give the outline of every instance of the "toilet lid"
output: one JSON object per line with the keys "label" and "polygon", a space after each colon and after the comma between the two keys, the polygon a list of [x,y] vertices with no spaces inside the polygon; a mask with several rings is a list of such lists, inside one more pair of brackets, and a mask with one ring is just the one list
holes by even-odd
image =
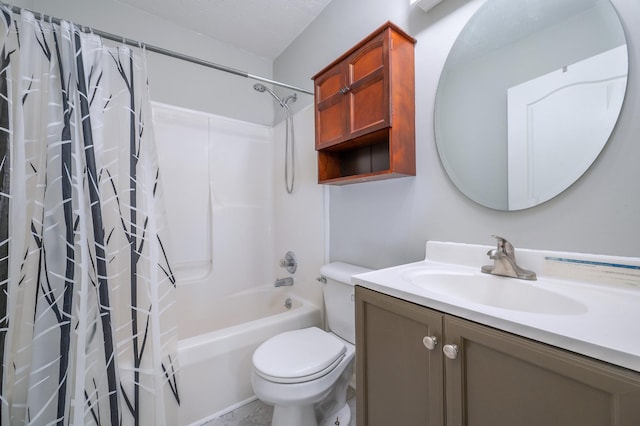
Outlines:
{"label": "toilet lid", "polygon": [[267,340],[257,348],[253,355],[253,364],[258,374],[272,381],[283,383],[288,383],[308,381],[321,376],[332,370],[342,359],[346,351],[344,343],[338,338],[315,327],[295,330],[282,333]]}

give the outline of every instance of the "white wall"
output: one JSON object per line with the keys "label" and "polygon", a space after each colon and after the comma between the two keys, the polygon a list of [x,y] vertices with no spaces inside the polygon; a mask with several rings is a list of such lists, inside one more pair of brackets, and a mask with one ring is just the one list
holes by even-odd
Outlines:
{"label": "white wall", "polygon": [[328,5],[323,12],[274,63],[274,78],[305,87],[312,87],[310,77],[386,21],[390,19],[418,39],[416,46],[416,137],[417,177],[330,188],[330,258],[373,267],[381,267],[423,259],[425,241],[432,240],[492,244],[491,234],[501,235],[511,240],[516,247],[602,253],[627,256],[640,256],[640,145],[637,141],[640,129],[640,29],[636,24],[640,19],[640,3],[636,0],[612,0],[623,21],[628,41],[630,70],[627,95],[618,124],[607,146],[596,162],[579,181],[558,197],[540,206],[519,212],[500,212],[479,206],[468,199],[454,187],[441,166],[435,144],[433,125],[433,108],[439,76],[448,52],[459,32],[483,0],[445,0],[428,14],[417,8],[410,8],[407,0],[338,0]]}

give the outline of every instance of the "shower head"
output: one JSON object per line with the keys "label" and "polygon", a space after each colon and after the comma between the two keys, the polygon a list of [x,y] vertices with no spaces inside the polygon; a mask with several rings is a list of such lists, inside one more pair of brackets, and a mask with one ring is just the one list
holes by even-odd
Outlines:
{"label": "shower head", "polygon": [[276,93],[264,85],[259,83],[253,85],[254,90],[262,93],[266,91],[279,103],[281,107],[288,109],[288,102],[291,101],[295,102],[297,99],[297,94],[290,95],[283,99],[279,97]]}
{"label": "shower head", "polygon": [[274,92],[270,89],[265,86],[265,85],[259,83],[255,83],[253,87],[255,90],[262,93],[266,91],[271,94],[271,95],[276,101],[282,105],[282,99]]}

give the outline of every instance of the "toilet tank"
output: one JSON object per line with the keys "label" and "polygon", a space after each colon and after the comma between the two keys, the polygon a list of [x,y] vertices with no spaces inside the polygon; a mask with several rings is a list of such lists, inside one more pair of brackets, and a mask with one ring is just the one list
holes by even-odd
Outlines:
{"label": "toilet tank", "polygon": [[327,321],[330,330],[334,333],[350,343],[355,344],[355,305],[354,286],[351,282],[351,276],[357,274],[371,271],[371,269],[366,268],[342,262],[332,262],[321,267],[320,273],[326,280],[323,290]]}

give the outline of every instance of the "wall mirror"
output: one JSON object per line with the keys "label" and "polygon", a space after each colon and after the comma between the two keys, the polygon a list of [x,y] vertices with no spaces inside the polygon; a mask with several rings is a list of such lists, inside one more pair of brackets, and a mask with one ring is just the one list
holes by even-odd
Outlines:
{"label": "wall mirror", "polygon": [[440,159],[448,175],[461,192],[479,204],[498,210],[521,210],[540,204],[558,195],[576,181],[593,163],[608,140],[620,112],[626,88],[628,65],[627,49],[623,28],[613,5],[607,0],[487,0],[463,28],[448,56],[438,86],[435,109],[435,136]]}

